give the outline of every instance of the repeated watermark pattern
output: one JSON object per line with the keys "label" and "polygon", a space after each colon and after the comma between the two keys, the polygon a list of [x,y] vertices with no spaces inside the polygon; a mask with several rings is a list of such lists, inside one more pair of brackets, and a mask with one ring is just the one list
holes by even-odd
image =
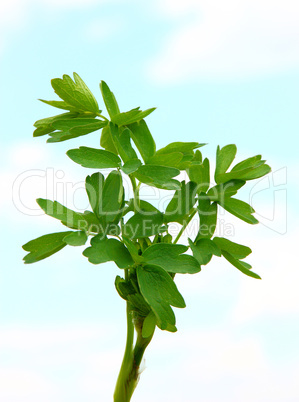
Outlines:
{"label": "repeated watermark pattern", "polygon": [[[31,216],[39,216],[45,213],[38,205],[34,206],[28,202],[27,186],[38,180],[46,199],[51,200],[59,199],[61,203],[53,203],[48,206],[48,214],[55,213],[64,217],[64,222],[71,225],[75,213],[78,229],[94,233],[101,233],[105,236],[107,232],[107,227],[101,223],[88,225],[85,219],[80,220],[78,216],[91,208],[85,194],[82,202],[82,195],[88,190],[90,197],[96,196],[94,188],[83,181],[74,182],[65,180],[65,173],[61,170],[56,170],[51,167],[45,170],[37,169],[27,170],[21,173],[15,178],[12,189],[12,200],[15,207],[20,213]],[[245,201],[255,208],[255,215],[262,225],[280,234],[285,234],[287,230],[287,168],[283,167],[254,182]],[[142,185],[141,190],[146,199],[152,203],[154,207],[163,212],[174,195],[176,191],[168,191],[153,187]],[[221,217],[223,213],[219,208],[216,231],[214,226],[201,224],[201,231],[202,235],[208,235],[207,231],[215,232],[215,235],[226,237],[234,236],[235,232],[234,225]],[[144,217],[141,230],[147,230],[153,223],[151,218],[156,212],[142,209],[138,204],[134,206],[134,213],[141,213]],[[220,188],[216,185],[209,193],[210,201],[217,200],[223,201],[225,192],[229,190],[231,183],[225,184]],[[185,235],[192,237],[197,235],[199,226],[199,219],[197,214],[185,230]],[[216,213],[202,209],[200,205],[201,196],[200,189],[196,186],[193,193],[188,194],[188,198],[196,196],[199,201],[197,208],[201,216]],[[128,208],[128,204],[122,205],[121,209],[112,212],[103,210],[102,200],[98,200],[98,214],[106,216],[122,213],[124,209]],[[125,174],[123,180],[124,191],[128,200],[133,197],[131,185]],[[169,232],[176,236],[181,225],[169,219],[168,228]],[[71,205],[76,207],[76,198],[80,198],[80,207],[75,208],[76,212],[64,206]],[[177,209],[171,213],[179,213],[186,207],[178,202]],[[109,226],[109,234],[113,235],[113,221]],[[119,234],[119,226],[115,224],[115,235]],[[127,216],[132,216],[133,207]],[[183,201],[188,204],[189,199]],[[262,201],[266,199],[266,204]]]}

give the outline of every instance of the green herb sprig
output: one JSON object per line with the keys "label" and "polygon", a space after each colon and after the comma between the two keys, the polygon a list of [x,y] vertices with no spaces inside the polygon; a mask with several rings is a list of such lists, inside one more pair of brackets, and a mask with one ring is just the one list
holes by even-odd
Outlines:
{"label": "green herb sprig", "polygon": [[[185,302],[174,281],[175,274],[196,274],[214,257],[223,257],[242,273],[253,278],[260,279],[259,275],[252,271],[249,263],[243,261],[251,252],[251,248],[214,235],[217,224],[217,212],[219,206],[249,224],[259,223],[253,214],[254,210],[249,204],[234,197],[247,181],[262,177],[271,170],[259,154],[236,164],[230,169],[237,152],[236,145],[232,144],[217,149],[214,179],[216,184],[212,186],[210,178],[210,164],[207,158],[203,159],[200,148],[206,144],[195,142],[174,142],[156,151],[156,144],[144,119],[156,109],[154,108],[143,111],[138,107],[127,112],[121,112],[114,95],[103,80],[99,85],[109,117],[103,115],[94,96],[78,74],[74,73],[74,79],[67,75],[51,80],[52,87],[61,100],[41,101],[66,112],[35,122],[34,137],[48,135],[47,143],[60,142],[101,131],[100,149],[82,146],[68,151],[67,156],[76,163],[86,168],[97,169],[112,169],[106,178],[100,171],[87,176],[85,184],[91,210],[76,212],[55,201],[40,198],[36,202],[46,214],[60,221],[69,230],[44,235],[25,244],[22,248],[29,253],[23,258],[26,264],[37,262],[46,258],[68,246],[84,246],[90,238],[90,243],[82,253],[93,265],[113,261],[121,271],[114,281],[118,293],[127,303],[127,339],[125,352],[114,394],[114,402],[129,402],[138,382],[140,364],[144,353],[154,334],[156,327],[171,332],[177,331],[175,314],[172,307],[185,308]],[[174,190],[174,195],[163,212],[147,201],[140,198],[139,190],[142,184],[165,190]],[[178,244],[181,236],[195,215],[200,219],[196,237],[188,240],[188,245]],[[128,199],[123,184],[124,177],[129,177],[135,197]],[[169,227],[174,221],[181,228],[175,238],[170,234]],[[181,171],[185,171],[189,178],[188,182],[177,180]]]}

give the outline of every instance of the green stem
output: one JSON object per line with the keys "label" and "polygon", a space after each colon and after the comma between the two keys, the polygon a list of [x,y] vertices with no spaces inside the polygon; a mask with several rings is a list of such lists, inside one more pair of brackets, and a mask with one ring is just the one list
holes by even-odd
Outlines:
{"label": "green stem", "polygon": [[135,213],[139,211],[140,207],[139,191],[140,185],[141,184],[140,182],[137,186],[135,178],[133,176],[129,175],[131,181],[134,194],[134,211]]}
{"label": "green stem", "polygon": [[[140,365],[146,348],[153,337],[143,338],[142,335],[142,327],[144,319],[140,319],[138,323],[133,320],[132,312],[130,303],[127,300],[127,338],[125,351],[121,367],[117,381],[114,394],[114,402],[130,402],[132,396],[138,382]],[[140,183],[137,186],[136,180],[133,176],[129,175],[132,184],[134,195],[134,213],[138,212],[140,207],[139,193]],[[137,335],[136,344],[133,350],[134,334],[134,322]],[[129,281],[129,270],[125,269],[125,279]]]}
{"label": "green stem", "polygon": [[176,244],[185,230],[188,225],[194,216],[196,214],[197,210],[196,208],[192,208],[190,212],[190,214],[188,218],[184,223],[178,234],[173,243],[174,244]]}
{"label": "green stem", "polygon": [[117,381],[114,394],[114,402],[129,402],[138,383],[140,371],[139,371],[141,362],[146,348],[149,344],[153,336],[144,339],[141,334],[142,330],[140,327],[137,333],[137,341],[133,350],[134,328],[131,309],[129,304],[127,301],[127,339],[125,352],[123,360]]}
{"label": "green stem", "polygon": [[146,348],[149,344],[153,336],[153,335],[147,338],[143,338],[141,334],[138,334],[136,344],[134,350],[134,358],[135,366],[139,369],[144,353]]}
{"label": "green stem", "polygon": [[[128,380],[129,374],[132,368],[133,347],[134,335],[134,324],[133,324],[131,308],[130,304],[127,300],[126,305],[127,327],[127,337],[126,342],[125,351],[121,367],[117,381],[114,394],[114,402],[129,402],[131,397],[128,393]],[[125,271],[125,278],[128,279],[129,273],[127,268]]]}
{"label": "green stem", "polygon": [[106,121],[108,121],[110,120],[106,118],[106,117],[99,113],[97,113],[97,116],[100,117]]}
{"label": "green stem", "polygon": [[130,402],[131,398],[138,383],[139,379],[140,372],[139,372],[142,359],[146,348],[150,342],[152,338],[151,337],[144,339],[141,335],[137,337],[136,344],[132,356],[132,361],[128,364],[127,368],[131,367],[126,373],[126,377],[124,377],[124,385],[123,390],[126,391],[122,394],[114,394],[114,402]]}

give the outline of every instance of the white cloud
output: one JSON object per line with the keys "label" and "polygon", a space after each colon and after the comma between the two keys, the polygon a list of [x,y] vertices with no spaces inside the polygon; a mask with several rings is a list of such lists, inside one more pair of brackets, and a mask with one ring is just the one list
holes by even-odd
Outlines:
{"label": "white cloud", "polygon": [[46,149],[45,144],[37,143],[33,143],[33,140],[30,144],[30,146],[28,142],[22,142],[24,143],[19,142],[12,147],[8,149],[8,153],[7,157],[13,165],[15,167],[22,168],[29,168],[42,162],[45,162],[45,159],[49,158],[49,151]]}
{"label": "white cloud", "polygon": [[20,29],[24,26],[25,22],[28,18],[28,5],[32,2],[29,0],[19,0],[3,1],[0,2],[0,51],[6,43],[7,37],[11,31],[17,27]]}
{"label": "white cloud", "polygon": [[[62,7],[68,9],[66,8],[73,7],[79,7],[77,8],[85,7],[89,5],[98,4],[99,0],[50,0],[43,0],[43,1],[45,5],[46,6],[50,8],[58,8]],[[107,0],[102,0],[101,3],[106,1]]]}
{"label": "white cloud", "polygon": [[294,251],[297,247],[296,232],[289,232],[285,235],[276,235],[266,238],[263,236],[257,238],[253,256],[251,260],[262,267],[263,271],[263,280],[257,283],[249,280],[241,283],[238,291],[239,299],[234,310],[232,312],[233,319],[239,322],[243,321],[247,321],[258,316],[275,316],[276,318],[291,315],[298,320],[299,312],[299,304],[298,285],[299,281],[298,262]]}
{"label": "white cloud", "polygon": [[125,21],[119,18],[115,18],[103,19],[104,18],[94,20],[90,22],[88,26],[85,29],[85,35],[88,40],[98,42],[107,39],[123,30]]}
{"label": "white cloud", "polygon": [[43,214],[36,202],[36,198],[40,198],[56,199],[65,205],[80,210],[89,208],[88,200],[85,189],[85,178],[86,172],[67,158],[64,153],[58,153],[53,149],[43,144],[32,144],[20,143],[10,145],[4,147],[3,152],[5,158],[3,164],[5,167],[0,174],[0,178],[2,185],[2,190],[0,201],[1,208],[6,210],[5,219],[11,214],[11,219],[16,219],[20,222],[22,215],[38,216]]}
{"label": "white cloud", "polygon": [[3,369],[0,366],[0,396],[3,401],[10,402],[15,402],[19,401],[26,402],[33,402],[41,400],[47,402],[51,402],[55,396],[55,387],[53,383],[37,372],[24,369],[7,368]]}
{"label": "white cloud", "polygon": [[[181,329],[177,334],[171,334],[157,330],[154,338],[145,355],[145,368],[133,399],[149,402],[154,399],[164,400],[196,402],[200,399],[208,402],[245,401],[277,402],[297,400],[299,394],[296,385],[296,378],[298,371],[298,363],[290,361],[282,363],[266,353],[261,336],[257,333],[240,332],[240,328],[223,325],[216,328]],[[9,402],[65,401],[98,400],[110,400],[112,395],[123,351],[124,339],[119,336],[119,322],[115,325],[106,321],[100,326],[60,326],[43,328],[15,327],[1,327],[1,335],[0,352],[3,357],[0,364],[0,399]]]}
{"label": "white cloud", "polygon": [[51,346],[59,346],[83,341],[87,342],[98,339],[99,334],[104,341],[106,335],[102,333],[102,328],[96,327],[65,327],[43,328],[21,327],[17,326],[13,327],[11,326],[5,327],[5,326],[1,328],[1,335],[0,348],[7,350],[14,350],[29,351],[35,349],[42,349]]}
{"label": "white cloud", "polygon": [[225,327],[212,329],[184,330],[172,335],[157,333],[146,354],[146,369],[142,375],[140,383],[135,395],[136,399],[148,402],[154,399],[178,402],[184,401],[195,402],[202,400],[206,402],[250,401],[270,402],[295,401],[299,395],[296,383],[296,376],[298,372],[298,363],[279,364],[275,359],[269,359],[265,352],[262,341],[257,333],[249,335],[242,334],[235,328]]}
{"label": "white cloud", "polygon": [[281,1],[259,0],[246,0],[242,2],[235,0],[206,2],[202,0],[187,0],[183,2],[166,0],[157,0],[156,5],[166,18],[175,18],[177,28],[165,39],[157,56],[147,64],[147,73],[154,81],[163,82],[185,81],[190,79],[241,78],[254,75],[273,73],[299,67],[299,5],[292,0]]}
{"label": "white cloud", "polygon": [[1,356],[0,369],[0,400],[7,402],[37,402],[42,400],[46,402],[71,400],[76,401],[92,398],[96,395],[100,396],[100,400],[108,400],[113,391],[115,373],[121,360],[122,353],[121,346],[114,341],[113,345],[113,336],[116,332],[114,325],[106,322],[100,326],[82,325],[45,327],[1,326],[0,352]]}
{"label": "white cloud", "polygon": [[[45,12],[49,13],[54,12],[68,12],[70,8],[75,9],[85,8],[89,6],[108,3],[108,0],[34,0],[12,0],[6,1],[1,0],[0,3],[0,50],[9,43],[10,35],[13,32],[17,32],[29,25],[30,20],[33,16],[33,11],[36,6],[43,7]],[[114,3],[122,2],[124,0],[113,0]]]}

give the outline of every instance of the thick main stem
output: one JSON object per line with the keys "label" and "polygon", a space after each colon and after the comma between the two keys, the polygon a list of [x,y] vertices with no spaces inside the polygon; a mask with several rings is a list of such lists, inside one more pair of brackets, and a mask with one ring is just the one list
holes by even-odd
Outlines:
{"label": "thick main stem", "polygon": [[[130,400],[127,390],[127,380],[129,372],[131,371],[133,350],[134,332],[134,324],[133,324],[131,308],[130,304],[127,300],[126,305],[127,329],[127,335],[125,351],[121,367],[117,381],[114,394],[114,402],[126,402]],[[125,278],[128,279],[129,273],[127,268],[125,271]]]}
{"label": "thick main stem", "polygon": [[132,318],[132,314],[129,302],[127,302],[127,338],[126,347],[123,360],[117,381],[114,394],[114,402],[129,402],[138,383],[139,377],[139,370],[142,359],[146,348],[150,342],[152,338],[152,336],[148,338],[143,338],[141,332],[142,331],[138,331],[136,343],[133,350],[134,332],[134,326]]}
{"label": "thick main stem", "polygon": [[[142,328],[144,317],[139,323],[135,322],[136,326],[137,337],[135,346],[133,349],[134,335],[134,325],[130,301],[127,301],[126,311],[127,319],[127,336],[125,352],[116,385],[114,395],[114,402],[129,402],[137,385],[139,378],[139,368],[146,348],[150,342],[153,335],[147,338],[142,338]],[[140,182],[137,186],[135,177],[129,175],[132,184],[134,195],[134,212],[137,213],[140,207],[139,192]],[[129,281],[129,269],[125,269],[125,279]]]}

